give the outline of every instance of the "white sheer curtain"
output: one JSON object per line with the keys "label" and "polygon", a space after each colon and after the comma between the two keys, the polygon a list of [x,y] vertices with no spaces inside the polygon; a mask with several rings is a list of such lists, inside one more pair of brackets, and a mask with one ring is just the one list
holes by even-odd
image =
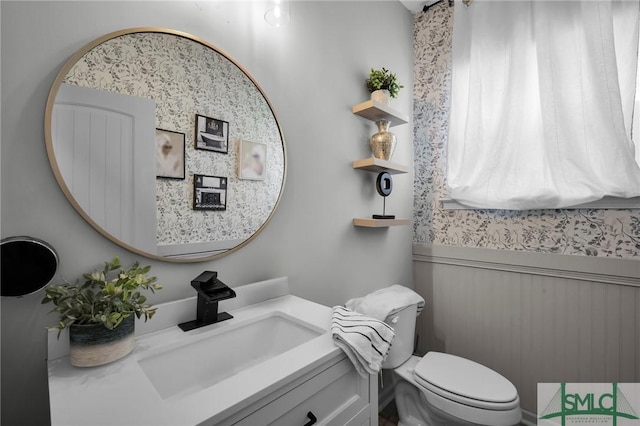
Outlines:
{"label": "white sheer curtain", "polygon": [[453,199],[472,207],[514,210],[567,207],[611,196],[626,198],[640,196],[640,168],[635,160],[635,150],[631,135],[638,48],[639,3],[635,1],[498,1],[474,0],[468,8],[456,1],[454,15],[452,93],[448,151],[448,181]]}

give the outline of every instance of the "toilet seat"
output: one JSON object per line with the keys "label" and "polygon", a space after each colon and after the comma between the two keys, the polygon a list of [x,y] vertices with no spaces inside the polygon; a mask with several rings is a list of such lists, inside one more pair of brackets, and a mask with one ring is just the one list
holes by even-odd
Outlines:
{"label": "toilet seat", "polygon": [[[453,355],[436,352],[429,352],[416,364],[413,373],[414,380],[421,388],[449,401],[445,404],[449,406],[451,402],[485,410],[507,411],[519,408],[519,399],[517,391],[513,384],[501,375],[487,367],[470,360]],[[429,398],[438,400],[440,398]]]}

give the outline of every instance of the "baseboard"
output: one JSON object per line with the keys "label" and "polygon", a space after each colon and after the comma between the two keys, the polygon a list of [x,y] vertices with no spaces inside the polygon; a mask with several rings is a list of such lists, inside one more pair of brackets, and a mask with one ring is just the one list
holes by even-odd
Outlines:
{"label": "baseboard", "polygon": [[537,424],[537,415],[528,411],[524,410],[522,410],[522,417],[521,424],[528,426],[536,426]]}
{"label": "baseboard", "polygon": [[380,412],[388,405],[394,400],[394,393],[395,385],[388,385],[379,390],[378,405],[378,411]]}

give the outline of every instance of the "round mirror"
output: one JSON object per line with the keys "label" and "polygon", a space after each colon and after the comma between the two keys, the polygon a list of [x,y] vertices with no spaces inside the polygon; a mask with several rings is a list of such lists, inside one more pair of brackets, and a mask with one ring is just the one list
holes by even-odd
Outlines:
{"label": "round mirror", "polygon": [[45,116],[45,139],[50,162],[59,185],[76,210],[100,233],[125,248],[150,258],[187,262],[209,260],[229,253],[245,245],[266,226],[278,205],[286,177],[286,151],[281,129],[271,105],[256,81],[228,55],[205,41],[178,31],[147,28],[136,28],[111,33],[88,44],[69,59],[56,78],[49,95]]}
{"label": "round mirror", "polygon": [[56,274],[59,262],[57,253],[54,248],[44,241],[26,236],[4,238],[0,243],[0,272],[0,295],[4,297],[18,297],[34,293],[48,284]]}

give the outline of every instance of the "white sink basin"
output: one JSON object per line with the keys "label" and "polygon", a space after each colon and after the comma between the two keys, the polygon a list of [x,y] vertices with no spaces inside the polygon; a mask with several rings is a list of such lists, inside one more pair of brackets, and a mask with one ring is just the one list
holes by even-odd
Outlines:
{"label": "white sink basin", "polygon": [[192,342],[165,350],[138,360],[139,365],[163,399],[179,395],[186,395],[209,387],[250,367],[280,355],[326,332],[327,331],[279,311],[275,311],[240,323],[221,323],[221,328],[201,335],[196,335]]}

